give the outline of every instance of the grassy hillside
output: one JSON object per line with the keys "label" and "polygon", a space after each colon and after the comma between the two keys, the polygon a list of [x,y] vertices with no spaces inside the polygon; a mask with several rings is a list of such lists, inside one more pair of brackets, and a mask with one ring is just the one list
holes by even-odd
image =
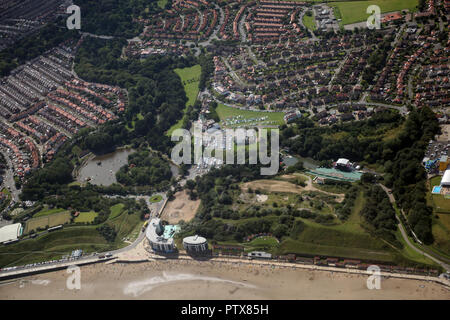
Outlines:
{"label": "grassy hillside", "polygon": [[[99,252],[111,250],[126,246],[130,242],[135,240],[138,235],[143,223],[138,213],[131,213],[127,210],[124,210],[124,204],[120,203],[111,207],[111,212],[107,220],[102,224],[82,226],[72,225],[66,225],[63,229],[49,233],[45,231],[41,233],[34,239],[26,239],[14,244],[0,246],[0,267],[5,267],[14,265],[18,265],[54,259],[60,259],[62,255],[69,254],[74,250],[81,249],[86,252]],[[50,226],[65,223],[61,221],[54,222],[54,221],[63,219],[70,220],[70,213],[65,211],[30,219],[27,223],[27,231],[37,228],[38,222],[43,229],[50,222]],[[105,224],[115,229],[117,235],[113,242],[107,242],[105,239],[96,229],[100,226]],[[88,212],[81,212],[79,216],[75,220],[75,222],[92,222],[98,214],[93,211]]]}
{"label": "grassy hillside", "polygon": [[[379,237],[374,237],[367,231],[370,227],[360,214],[366,201],[364,189],[359,188],[350,214],[346,220],[342,221],[336,218],[323,222],[316,218],[300,217],[295,217],[295,221],[303,225],[302,230],[296,235],[291,234],[282,238],[279,243],[273,237],[263,237],[254,239],[249,242],[244,241],[240,243],[231,238],[218,242],[222,244],[239,244],[244,246],[246,252],[254,250],[266,251],[278,255],[290,254],[332,256],[354,259],[362,259],[372,261],[378,261],[388,264],[409,264],[414,263],[425,264],[435,267],[434,263],[430,260],[405,247],[401,249]],[[257,208],[260,213],[266,211],[273,212],[277,208],[284,209],[288,206],[311,212],[323,217],[336,214],[336,208],[340,206],[339,198],[316,191],[305,190],[298,186],[293,185],[284,192],[267,191],[258,185],[262,179],[242,184],[242,188],[234,193],[232,208],[241,214],[239,219],[212,218],[226,224],[237,227],[257,221],[262,218],[250,216],[252,210]],[[321,190],[338,194],[346,193],[346,187],[339,185],[330,186],[320,186]],[[262,217],[276,225],[280,223],[280,215],[270,213]],[[280,184],[281,178],[272,181],[272,185]],[[397,239],[398,243],[403,243],[402,239]],[[266,200],[260,201],[262,195]],[[314,184],[315,189],[320,187]],[[357,182],[352,185],[357,186]]]}

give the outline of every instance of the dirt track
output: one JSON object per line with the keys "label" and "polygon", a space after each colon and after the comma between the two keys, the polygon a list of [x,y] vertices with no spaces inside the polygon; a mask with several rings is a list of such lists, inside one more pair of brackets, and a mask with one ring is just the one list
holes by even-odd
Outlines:
{"label": "dirt track", "polygon": [[[295,193],[300,194],[306,191],[314,191],[319,192],[333,196],[337,197],[336,201],[341,203],[344,199],[345,195],[343,194],[337,194],[324,191],[317,188],[312,185],[311,177],[307,176],[308,179],[305,187],[302,187],[287,181],[273,180],[264,179],[262,180],[257,180],[245,183],[240,187],[244,191],[248,191],[249,188],[254,189],[252,190],[259,189],[268,193],[273,192],[278,192]],[[284,175],[280,177],[285,179],[300,178],[295,175]]]}

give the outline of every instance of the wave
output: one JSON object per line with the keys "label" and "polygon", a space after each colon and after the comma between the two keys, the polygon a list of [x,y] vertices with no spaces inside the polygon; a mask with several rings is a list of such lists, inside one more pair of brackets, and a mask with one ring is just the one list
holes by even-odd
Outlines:
{"label": "wave", "polygon": [[35,285],[41,285],[48,286],[46,285],[50,284],[51,281],[49,280],[31,280],[31,283]]}
{"label": "wave", "polygon": [[179,281],[203,281],[218,282],[227,283],[249,288],[257,288],[253,285],[240,282],[213,277],[195,275],[191,274],[168,274],[164,271],[162,276],[155,276],[145,280],[137,281],[129,283],[124,289],[124,295],[132,295],[136,297],[144,293],[152,290],[156,287],[166,284]]}

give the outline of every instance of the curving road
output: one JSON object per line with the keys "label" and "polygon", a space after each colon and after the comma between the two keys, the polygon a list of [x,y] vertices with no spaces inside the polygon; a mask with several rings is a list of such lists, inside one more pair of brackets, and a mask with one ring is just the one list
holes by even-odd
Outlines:
{"label": "curving road", "polygon": [[[430,259],[443,267],[446,271],[450,271],[450,265],[442,261],[442,260],[446,260],[434,253],[434,254],[440,258],[438,258],[420,249],[415,245],[411,243],[402,223],[402,222],[396,213],[396,218],[399,222],[398,226],[401,232],[403,238],[409,247],[418,253]],[[388,196],[391,203],[395,205],[395,198],[387,187],[381,184],[379,184],[384,191],[385,191]]]}

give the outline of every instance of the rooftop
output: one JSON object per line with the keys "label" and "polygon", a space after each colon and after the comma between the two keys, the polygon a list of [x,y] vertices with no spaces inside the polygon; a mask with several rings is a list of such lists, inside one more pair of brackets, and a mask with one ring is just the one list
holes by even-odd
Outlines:
{"label": "rooftop", "polygon": [[196,244],[201,244],[206,242],[207,240],[203,237],[197,235],[193,236],[185,237],[183,240],[183,242],[195,245]]}
{"label": "rooftop", "polygon": [[[146,236],[148,240],[154,243],[160,243],[173,244],[173,237],[176,232],[180,229],[178,225],[169,225],[163,226],[159,218],[153,218],[150,222],[146,230]],[[160,232],[162,228],[162,233]],[[160,233],[161,235],[157,234]]]}
{"label": "rooftop", "polygon": [[0,243],[1,243],[18,239],[18,238],[22,233],[22,227],[21,223],[17,223],[15,224],[11,224],[0,228]]}

